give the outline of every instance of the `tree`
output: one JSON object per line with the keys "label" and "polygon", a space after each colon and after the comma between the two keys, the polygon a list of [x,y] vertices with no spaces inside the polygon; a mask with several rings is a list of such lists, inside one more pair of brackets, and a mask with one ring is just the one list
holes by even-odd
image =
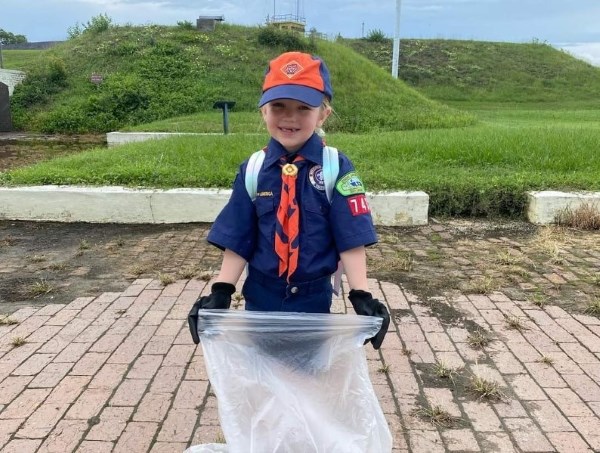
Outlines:
{"label": "tree", "polygon": [[11,44],[25,43],[27,42],[27,38],[23,35],[16,35],[10,32],[0,29],[0,42],[2,45]]}

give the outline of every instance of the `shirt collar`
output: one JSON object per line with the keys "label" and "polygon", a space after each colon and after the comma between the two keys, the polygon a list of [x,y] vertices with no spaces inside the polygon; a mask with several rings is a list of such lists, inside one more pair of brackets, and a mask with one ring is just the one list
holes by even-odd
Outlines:
{"label": "shirt collar", "polygon": [[[321,137],[315,133],[306,141],[307,142],[296,152],[307,160],[319,165],[323,165],[323,141]],[[272,138],[271,138],[267,147],[267,154],[265,157],[265,166],[270,166],[278,163],[281,157],[287,154],[287,152],[279,142]]]}

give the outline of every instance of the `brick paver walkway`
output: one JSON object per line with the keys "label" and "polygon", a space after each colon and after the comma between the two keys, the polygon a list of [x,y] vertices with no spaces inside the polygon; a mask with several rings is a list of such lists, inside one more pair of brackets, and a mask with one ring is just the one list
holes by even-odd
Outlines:
{"label": "brick paver walkway", "polygon": [[[555,305],[538,306],[501,291],[487,295],[462,293],[425,301],[395,284],[372,280],[371,287],[376,296],[387,303],[394,318],[381,351],[366,347],[373,384],[393,434],[395,452],[571,452],[600,451],[600,318],[568,313]],[[186,321],[188,309],[201,292],[207,293],[211,282],[183,279],[164,287],[156,280],[138,279],[122,292],[107,292],[95,297],[79,297],[70,303],[20,309],[10,317],[18,323],[0,326],[0,452],[182,452],[187,446],[222,440],[215,401],[206,377],[201,350],[192,344]],[[500,399],[488,398],[469,390],[471,383],[487,384],[488,393],[498,392]],[[479,350],[472,346],[477,332],[484,332],[491,342]],[[453,309],[456,315],[448,319],[435,316],[441,306]],[[348,306],[342,298],[334,300],[334,312],[347,312]]]}

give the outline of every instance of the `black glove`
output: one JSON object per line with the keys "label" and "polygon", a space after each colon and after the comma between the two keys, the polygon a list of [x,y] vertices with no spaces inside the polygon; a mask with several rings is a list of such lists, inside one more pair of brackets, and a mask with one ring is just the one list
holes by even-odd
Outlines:
{"label": "black glove", "polygon": [[195,344],[199,344],[198,330],[197,332],[198,311],[201,309],[229,309],[231,302],[231,297],[236,288],[233,284],[220,282],[216,282],[211,287],[211,292],[210,296],[203,296],[197,299],[188,315],[188,324],[192,338]]}
{"label": "black glove", "polygon": [[378,333],[373,337],[367,340],[373,344],[374,349],[379,349],[387,332],[390,321],[389,313],[385,305],[378,300],[373,298],[371,293],[361,290],[351,290],[349,293],[349,298],[357,315],[376,316],[383,318],[382,325]]}

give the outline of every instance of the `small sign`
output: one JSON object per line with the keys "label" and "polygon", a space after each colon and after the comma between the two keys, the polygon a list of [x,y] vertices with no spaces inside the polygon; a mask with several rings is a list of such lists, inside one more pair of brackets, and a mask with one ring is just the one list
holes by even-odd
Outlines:
{"label": "small sign", "polygon": [[101,74],[93,73],[92,73],[90,77],[90,81],[95,84],[97,85],[103,82],[103,77]]}

